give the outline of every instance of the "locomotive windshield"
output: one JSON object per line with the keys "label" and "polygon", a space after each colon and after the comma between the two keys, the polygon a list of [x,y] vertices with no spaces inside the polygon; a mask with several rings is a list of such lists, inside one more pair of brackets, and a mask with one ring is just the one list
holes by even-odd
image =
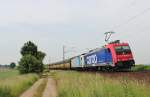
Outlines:
{"label": "locomotive windshield", "polygon": [[131,53],[131,50],[129,46],[117,46],[116,48],[115,46],[116,53],[119,54],[127,54]]}

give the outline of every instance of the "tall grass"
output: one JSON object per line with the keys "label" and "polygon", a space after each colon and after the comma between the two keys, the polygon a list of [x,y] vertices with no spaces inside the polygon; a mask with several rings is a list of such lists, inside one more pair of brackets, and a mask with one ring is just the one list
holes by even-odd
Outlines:
{"label": "tall grass", "polygon": [[21,93],[31,86],[38,78],[39,77],[35,74],[28,74],[26,75],[18,75],[11,77],[6,78],[4,79],[0,79],[0,97],[19,97]]}
{"label": "tall grass", "polygon": [[57,80],[58,86],[59,97],[149,97],[150,95],[150,87],[149,85],[145,83],[141,83],[135,80],[131,80],[128,78],[113,79],[106,77],[102,77],[101,75],[97,74],[92,74],[82,73],[70,71],[56,71],[58,72],[54,72],[50,75],[53,75],[56,80]]}

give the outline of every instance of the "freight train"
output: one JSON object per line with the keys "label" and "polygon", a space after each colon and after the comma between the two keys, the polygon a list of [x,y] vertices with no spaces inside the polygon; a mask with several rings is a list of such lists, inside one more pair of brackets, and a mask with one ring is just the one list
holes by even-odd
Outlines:
{"label": "freight train", "polygon": [[128,43],[120,43],[120,41],[118,40],[113,42],[112,42],[106,45],[101,48],[98,48],[94,50],[92,50],[88,52],[72,58],[62,61],[55,63],[49,64],[49,69],[68,69],[85,70],[115,70],[130,69],[133,65],[134,67],[135,63],[132,52]]}

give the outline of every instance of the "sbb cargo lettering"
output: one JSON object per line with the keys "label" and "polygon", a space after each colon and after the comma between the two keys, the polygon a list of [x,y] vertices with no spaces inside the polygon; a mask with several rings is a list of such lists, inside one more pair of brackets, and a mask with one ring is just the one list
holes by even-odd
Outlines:
{"label": "sbb cargo lettering", "polygon": [[96,64],[97,62],[97,58],[96,54],[89,56],[85,59],[87,60],[87,64]]}

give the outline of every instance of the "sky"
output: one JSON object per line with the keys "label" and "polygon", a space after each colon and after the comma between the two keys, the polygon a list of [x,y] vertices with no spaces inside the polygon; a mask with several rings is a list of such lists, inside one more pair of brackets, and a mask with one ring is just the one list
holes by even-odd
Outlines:
{"label": "sky", "polygon": [[114,31],[115,33],[111,38],[112,41],[118,39],[124,42],[128,42],[130,45],[134,55],[137,64],[142,63],[150,63],[150,30],[150,5],[149,7],[150,1],[148,0],[0,0],[0,64],[8,64],[11,62],[17,62],[21,59],[20,50],[24,43],[28,41],[33,41],[37,45],[39,49],[47,54],[46,59],[45,57],[44,63],[56,62],[62,60],[62,48],[64,44],[66,52],[66,58],[80,54],[85,52],[91,49],[98,48],[106,44],[104,40],[105,36],[104,33],[108,31]]}

